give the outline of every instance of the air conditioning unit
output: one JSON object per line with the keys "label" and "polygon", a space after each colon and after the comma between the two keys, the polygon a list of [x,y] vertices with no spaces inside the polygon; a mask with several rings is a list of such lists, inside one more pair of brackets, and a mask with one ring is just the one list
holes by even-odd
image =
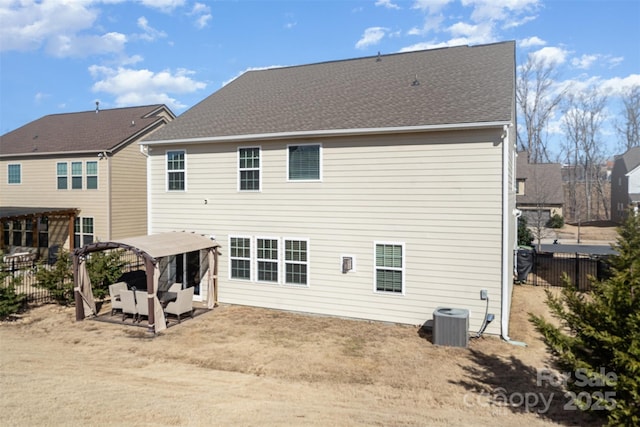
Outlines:
{"label": "air conditioning unit", "polygon": [[433,314],[433,344],[438,345],[462,347],[467,347],[469,339],[469,310],[456,308],[438,307]]}

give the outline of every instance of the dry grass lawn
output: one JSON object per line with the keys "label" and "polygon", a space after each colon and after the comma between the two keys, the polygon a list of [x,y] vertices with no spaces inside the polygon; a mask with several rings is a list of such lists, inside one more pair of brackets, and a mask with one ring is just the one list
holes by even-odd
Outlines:
{"label": "dry grass lawn", "polygon": [[[487,426],[600,425],[579,412],[563,409],[567,400],[559,389],[536,384],[536,371],[549,367],[548,352],[527,319],[527,312],[546,313],[542,288],[515,286],[511,338],[528,343],[527,348],[510,344],[490,335],[471,341],[469,348],[436,347],[420,327],[314,316],[239,306],[224,305],[151,337],[143,328],[94,321],[74,322],[74,309],[48,305],[31,310],[16,321],[0,323],[0,410],[3,426],[210,426],[214,425],[267,426],[431,426]],[[533,406],[534,395],[551,402],[548,408],[540,402]],[[525,397],[530,403],[528,407],[521,402]]]}

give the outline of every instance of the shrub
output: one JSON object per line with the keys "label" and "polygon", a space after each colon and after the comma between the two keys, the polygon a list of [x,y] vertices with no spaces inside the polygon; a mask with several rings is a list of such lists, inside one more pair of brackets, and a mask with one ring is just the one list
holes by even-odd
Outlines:
{"label": "shrub", "polygon": [[521,215],[518,219],[518,246],[531,246],[534,239],[533,235],[527,225],[527,218]]}
{"label": "shrub", "polygon": [[73,275],[71,263],[71,258],[69,252],[62,250],[58,255],[58,259],[54,265],[50,267],[39,262],[36,275],[37,281],[37,286],[48,290],[52,298],[59,304],[68,305],[74,301],[73,282]]}
{"label": "shrub", "polygon": [[121,259],[121,251],[115,250],[109,251],[102,251],[91,253],[86,262],[87,271],[92,285],[93,293],[96,298],[103,299],[108,293],[108,286],[116,281],[122,274],[122,268],[124,263]]}
{"label": "shrub", "polygon": [[548,220],[546,226],[550,228],[558,229],[563,227],[564,225],[564,219],[561,215],[555,214]]}
{"label": "shrub", "polygon": [[[571,376],[567,382],[567,387],[576,399],[576,405],[584,404],[585,408],[596,414],[607,415],[610,425],[640,425],[640,216],[630,215],[618,230],[619,236],[616,246],[618,254],[610,258],[612,277],[600,282],[593,280],[592,291],[587,294],[578,292],[565,275],[567,286],[557,298],[547,290],[547,304],[554,316],[562,321],[558,328],[539,316],[530,315],[531,320],[542,335],[545,343],[552,353],[559,367]],[[609,411],[596,411],[603,408]],[[585,377],[589,380],[585,386]]]}
{"label": "shrub", "polygon": [[12,283],[7,286],[0,286],[0,319],[5,319],[21,311],[26,306],[26,295],[16,293],[14,284]]}

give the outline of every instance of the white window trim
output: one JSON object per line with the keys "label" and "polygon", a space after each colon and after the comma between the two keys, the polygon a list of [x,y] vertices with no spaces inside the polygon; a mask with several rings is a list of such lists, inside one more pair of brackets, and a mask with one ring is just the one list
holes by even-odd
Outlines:
{"label": "white window trim", "polygon": [[[255,245],[253,241],[253,237],[251,236],[240,234],[229,234],[228,239],[229,256],[228,259],[228,276],[229,280],[241,282],[246,283],[254,282],[254,276],[257,274],[253,265],[255,257],[254,256]],[[250,270],[251,268],[249,279],[238,278],[232,276],[232,260],[237,259],[247,260],[244,258],[232,257],[231,252],[231,238],[242,239],[249,239],[250,249],[249,258],[250,266]]]}
{"label": "white window trim", "polygon": [[[187,151],[184,149],[170,149],[165,151],[163,158],[165,171],[165,191],[175,193],[187,192]],[[184,169],[180,170],[168,170],[168,152],[184,152]],[[173,190],[169,189],[169,172],[180,172],[181,170],[184,174],[184,188],[180,190]]]}
{"label": "white window trim", "polygon": [[[10,185],[21,185],[22,183],[22,171],[23,171],[21,163],[10,163],[8,164],[7,165],[7,184]],[[20,171],[19,178],[19,182],[15,183],[13,183],[9,182],[9,172],[10,166],[18,166]]]}
{"label": "white window trim", "polygon": [[[261,192],[263,187],[262,174],[262,166],[263,162],[262,155],[262,147],[258,145],[256,146],[242,146],[238,147],[237,152],[237,159],[236,163],[237,167],[237,192]],[[240,149],[255,149],[256,147],[259,151],[259,167],[257,168],[259,176],[258,175],[259,183],[259,190],[245,190],[241,189],[241,171],[246,170],[256,170],[256,168],[250,168],[240,169]]]}
{"label": "white window trim", "polygon": [[[317,182],[323,182],[323,147],[322,143],[298,143],[296,144],[287,144],[286,151],[287,156],[286,163],[286,181],[294,183]],[[317,179],[293,180],[289,178],[289,168],[290,158],[289,160],[290,147],[294,147],[297,146],[319,146],[319,178]]]}
{"label": "white window trim", "polygon": [[[86,235],[91,235],[92,237],[92,242],[95,242],[97,240],[95,232],[96,226],[95,221],[95,217],[89,216],[85,217],[77,217],[80,225],[80,232],[78,233],[75,232],[75,226],[74,229],[74,241],[76,235],[79,235],[79,239],[80,247],[84,246],[84,242],[83,244],[85,234]],[[93,232],[91,233],[85,233],[84,226],[84,219],[91,219],[93,228]]]}
{"label": "white window trim", "polygon": [[[374,241],[373,248],[373,290],[375,294],[391,296],[404,296],[406,292],[406,248],[404,242],[386,241]],[[397,292],[377,291],[377,271],[378,267],[376,264],[376,253],[377,245],[390,245],[401,246],[402,250],[402,267],[399,269],[398,268],[384,267],[386,269],[395,270],[400,270],[402,275],[402,292]]]}
{"label": "white window trim", "polygon": [[[84,179],[85,189],[90,190],[98,190],[99,188],[99,163],[96,161],[87,160],[86,162],[85,160],[84,171],[85,176]],[[94,177],[95,175],[96,180],[96,188],[94,189],[90,189],[88,183],[88,178],[90,177]],[[94,174],[89,174],[88,171],[88,166],[86,166],[90,163],[95,163],[96,165],[96,172],[94,176]]]}
{"label": "white window trim", "polygon": [[[282,237],[282,282],[284,286],[298,288],[309,288],[311,284],[310,263],[311,265],[311,247],[309,238],[293,237]],[[286,259],[286,241],[302,241],[306,242],[306,249],[307,260],[306,262],[288,261]],[[286,280],[286,263],[299,264],[303,264],[307,266],[307,270],[306,274],[307,278],[306,284],[288,283]]]}
{"label": "white window trim", "polygon": [[[283,271],[284,273],[283,260],[284,253],[283,250],[283,241],[280,237],[266,236],[255,236],[252,246],[253,251],[252,255],[252,259],[254,267],[252,270],[255,276],[253,281],[257,283],[269,285],[279,285],[283,283]],[[278,281],[269,281],[259,280],[258,267],[259,261],[274,262],[273,260],[270,260],[258,258],[258,239],[269,240],[276,240],[278,246],[277,251],[277,258],[275,261],[277,265],[277,273]]]}
{"label": "white window trim", "polygon": [[[70,178],[71,190],[83,190],[85,189],[84,184],[84,178],[85,168],[82,161],[71,161],[70,164],[70,168],[68,169],[70,172]],[[80,164],[81,170],[79,175],[74,175],[73,170],[73,165],[78,163]],[[78,178],[76,177],[80,177],[81,184],[80,188],[74,188],[73,184],[74,178]]]}

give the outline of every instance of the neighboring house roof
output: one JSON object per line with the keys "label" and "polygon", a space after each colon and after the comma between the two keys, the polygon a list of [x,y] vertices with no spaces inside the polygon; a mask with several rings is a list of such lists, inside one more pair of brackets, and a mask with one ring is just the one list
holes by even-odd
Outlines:
{"label": "neighboring house roof", "polygon": [[168,114],[172,119],[176,116],[163,104],[133,107],[47,115],[5,134],[0,137],[0,157],[16,155],[36,155],[66,153],[82,153],[108,151],[113,151],[130,141],[148,132],[159,125],[168,122],[162,114]]}
{"label": "neighboring house roof", "polygon": [[619,156],[616,156],[616,161],[622,162],[624,169],[625,173],[630,171],[634,169],[640,165],[640,146],[636,147],[633,147],[629,149],[623,154]]}
{"label": "neighboring house roof", "polygon": [[515,42],[508,42],[469,47],[463,46],[384,55],[246,72],[184,113],[177,119],[149,137],[145,141],[191,140],[201,138],[310,132],[322,132],[355,129],[391,129],[433,125],[513,122],[515,73]]}
{"label": "neighboring house roof", "polygon": [[561,167],[560,163],[529,163],[529,157],[528,152],[524,151],[518,153],[516,164],[516,178],[519,180],[525,180],[525,187],[524,194],[516,196],[516,203],[524,205],[560,205],[564,204],[564,194]]}

